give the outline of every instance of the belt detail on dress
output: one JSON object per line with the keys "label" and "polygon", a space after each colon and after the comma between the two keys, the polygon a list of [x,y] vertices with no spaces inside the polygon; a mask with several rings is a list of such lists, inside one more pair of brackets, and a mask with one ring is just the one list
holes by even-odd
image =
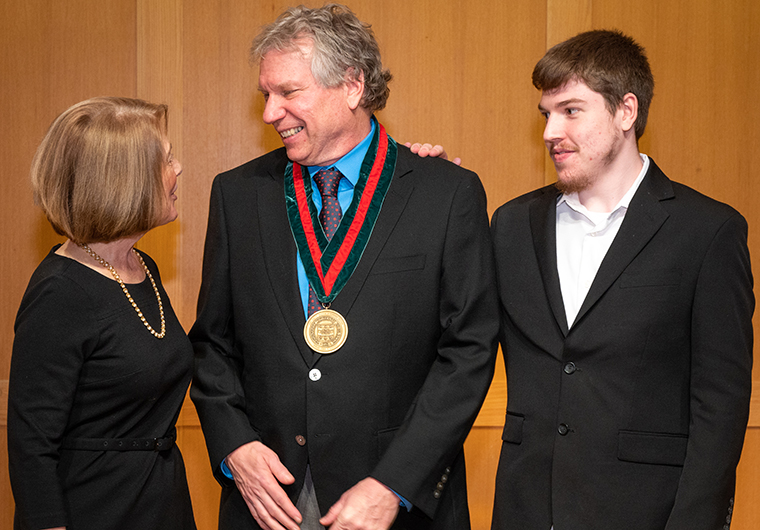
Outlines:
{"label": "belt detail on dress", "polygon": [[64,438],[61,444],[60,449],[92,451],[163,451],[171,449],[175,442],[176,438],[176,429],[173,427],[166,437],[158,438]]}

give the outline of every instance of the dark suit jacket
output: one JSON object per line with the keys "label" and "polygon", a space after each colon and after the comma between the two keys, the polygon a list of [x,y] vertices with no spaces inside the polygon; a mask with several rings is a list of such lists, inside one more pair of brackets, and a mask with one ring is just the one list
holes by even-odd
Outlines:
{"label": "dark suit jacket", "polygon": [[[371,475],[414,504],[413,513],[400,513],[395,528],[469,528],[462,445],[492,379],[498,331],[498,316],[492,255],[484,191],[476,175],[444,161],[418,158],[400,145],[396,170],[372,236],[356,271],[331,306],[348,319],[348,342],[334,354],[321,356],[308,349],[303,337],[304,315],[296,275],[296,250],[286,214],[282,176],[287,160],[282,148],[217,177],[213,186],[197,320],[190,334],[196,353],[195,376],[191,394],[198,411],[216,476],[224,486],[233,485],[219,471],[220,462],[234,449],[256,439],[273,449],[297,480],[285,489],[294,503],[301,489],[308,460],[322,514],[357,482]],[[220,522],[221,528],[257,528],[235,486],[223,490]],[[316,368],[319,380],[309,376]]]}
{"label": "dark suit jacket", "polygon": [[745,220],[735,210],[667,179],[653,161],[599,270],[572,328],[568,330],[558,279],[556,253],[556,187],[549,186],[513,200],[497,210],[492,221],[502,319],[501,339],[508,375],[508,402],[498,474],[493,528],[523,530],[602,530],[694,530],[723,528],[732,511],[735,476],[748,418],[752,359],[752,317],[754,302]]}

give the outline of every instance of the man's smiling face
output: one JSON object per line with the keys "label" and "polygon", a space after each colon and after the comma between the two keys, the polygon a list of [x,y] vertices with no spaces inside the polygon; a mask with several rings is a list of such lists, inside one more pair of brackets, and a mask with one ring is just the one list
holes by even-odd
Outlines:
{"label": "man's smiling face", "polygon": [[264,122],[273,125],[280,135],[290,160],[305,166],[326,166],[332,164],[352,149],[358,142],[355,137],[356,118],[353,112],[356,106],[347,83],[332,88],[322,87],[313,76],[311,69],[311,53],[313,45],[309,39],[300,39],[294,48],[282,51],[274,50],[267,52],[260,60],[259,89],[264,96],[266,103],[263,115]]}

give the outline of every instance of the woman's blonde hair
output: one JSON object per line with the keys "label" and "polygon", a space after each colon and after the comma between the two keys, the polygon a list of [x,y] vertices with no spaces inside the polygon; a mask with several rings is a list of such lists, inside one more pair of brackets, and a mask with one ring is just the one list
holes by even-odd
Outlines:
{"label": "woman's blonde hair", "polygon": [[167,106],[135,99],[115,97],[97,97],[75,104],[56,118],[37,150],[32,164],[31,177],[35,203],[42,209],[56,232],[77,243],[108,242],[145,232],[161,224],[166,200],[163,185],[163,172],[166,159],[164,144],[167,133]]}

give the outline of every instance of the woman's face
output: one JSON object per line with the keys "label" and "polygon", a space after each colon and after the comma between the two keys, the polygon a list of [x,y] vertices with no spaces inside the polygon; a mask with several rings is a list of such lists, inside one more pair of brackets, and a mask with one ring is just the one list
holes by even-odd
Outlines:
{"label": "woman's face", "polygon": [[182,167],[179,161],[173,156],[172,147],[167,138],[163,140],[165,155],[163,173],[163,180],[166,203],[166,210],[161,225],[166,224],[175,220],[178,215],[175,205],[177,199],[176,192],[178,185],[178,181],[177,177],[182,173]]}

